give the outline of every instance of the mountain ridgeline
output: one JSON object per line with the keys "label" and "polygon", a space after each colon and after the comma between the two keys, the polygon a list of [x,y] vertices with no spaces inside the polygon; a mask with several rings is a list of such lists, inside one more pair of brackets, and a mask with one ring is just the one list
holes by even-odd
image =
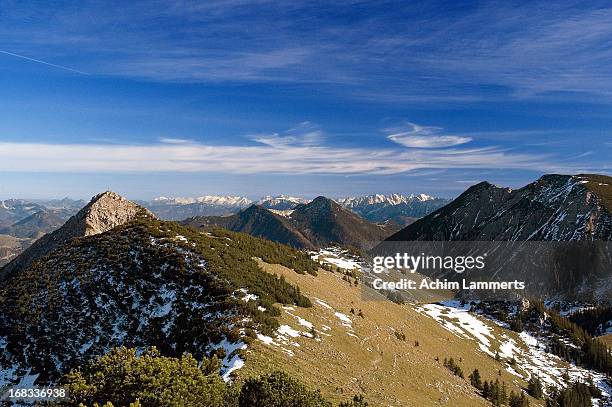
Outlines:
{"label": "mountain ridgeline", "polygon": [[[143,206],[149,209],[158,217],[165,220],[181,220],[192,217],[203,216],[227,216],[245,209],[252,205],[257,205],[267,209],[283,212],[295,209],[298,205],[310,203],[309,199],[284,195],[274,196],[266,196],[256,201],[240,196],[225,196],[207,195],[202,197],[184,198],[172,198],[162,197],[149,201],[137,201]],[[370,222],[378,223],[392,221],[402,226],[409,224],[416,220],[449,203],[449,199],[436,198],[425,194],[413,195],[392,194],[388,195],[377,194],[365,196],[346,197],[334,199],[337,203],[354,212]]]}
{"label": "mountain ridgeline", "polygon": [[449,204],[422,218],[386,239],[393,241],[410,241],[415,240],[438,241],[549,241],[612,240],[612,177],[600,175],[545,175],[536,181],[520,189],[501,188],[485,182],[474,185]]}
{"label": "mountain ridgeline", "polygon": [[[371,405],[430,405],[436,401],[453,402],[457,407],[490,405],[459,371],[480,371],[484,378],[494,378],[510,389],[523,392],[531,375],[553,366],[554,377],[570,366],[558,358],[544,361],[539,344],[537,358],[522,349],[521,337],[499,326],[491,329],[463,306],[456,312],[440,304],[419,305],[394,303],[370,289],[358,270],[347,273],[320,269],[306,251],[336,243],[346,246],[366,247],[389,236],[398,240],[403,234],[418,240],[499,239],[560,239],[589,241],[610,240],[610,177],[591,176],[547,176],[515,192],[483,183],[470,188],[454,202],[398,232],[395,223],[373,224],[335,201],[322,197],[286,208],[287,200],[276,202],[270,210],[254,204],[231,216],[195,217],[180,223],[160,220],[148,210],[109,191],[98,195],[60,228],[46,235],[1,271],[0,296],[0,386],[11,385],[71,383],[89,405],[101,400],[86,399],[95,391],[112,389],[100,384],[107,380],[149,395],[158,394],[138,381],[180,386],[186,393],[194,383],[185,364],[175,379],[168,370],[133,369],[137,353],[143,350],[143,357],[189,358],[189,365],[208,373],[212,381],[235,380],[231,387],[279,368],[321,390],[336,403],[355,395],[353,406],[365,405],[359,395],[364,393]],[[560,274],[555,278],[594,292],[612,280],[572,280]],[[109,374],[95,374],[95,361]],[[509,354],[501,346],[516,342]],[[266,393],[265,383],[253,386]],[[246,402],[242,405],[272,405]],[[189,405],[203,405],[197,399]],[[545,318],[534,320],[541,325]]]}
{"label": "mountain ridgeline", "polygon": [[299,248],[313,249],[331,244],[337,244],[359,248],[368,248],[385,238],[399,228],[393,223],[387,223],[380,225],[369,222],[330,199],[323,197],[319,197],[308,203],[299,204],[285,216],[267,209],[261,206],[254,205],[234,215],[223,217],[196,217],[185,220],[181,224],[202,229],[206,229],[215,226],[223,227],[233,231],[246,233]]}
{"label": "mountain ridgeline", "polygon": [[[527,295],[545,299],[553,299],[570,301],[609,302],[612,297],[612,211],[612,177],[597,175],[546,175],[520,189],[499,188],[485,181],[473,186],[448,205],[415,222],[389,237],[384,245],[377,246],[376,250],[387,251],[399,250],[451,255],[456,257],[475,253],[487,256],[484,270],[472,270],[468,277],[475,281],[525,281]],[[464,276],[446,268],[422,271],[430,277],[458,280]],[[476,296],[485,295],[475,290]]]}

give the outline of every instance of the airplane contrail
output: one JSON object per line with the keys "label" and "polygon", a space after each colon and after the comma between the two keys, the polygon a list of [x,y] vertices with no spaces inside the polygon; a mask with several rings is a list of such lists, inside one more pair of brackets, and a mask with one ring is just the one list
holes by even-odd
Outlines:
{"label": "airplane contrail", "polygon": [[90,75],[89,73],[81,71],[68,67],[51,63],[21,55],[6,51],[0,50],[0,53],[12,56],[30,61],[42,64],[60,69],[66,70],[85,75]]}

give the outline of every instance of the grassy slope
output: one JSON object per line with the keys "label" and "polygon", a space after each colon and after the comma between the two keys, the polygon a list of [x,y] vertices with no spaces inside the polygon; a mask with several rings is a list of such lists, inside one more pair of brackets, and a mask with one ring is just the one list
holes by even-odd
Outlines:
{"label": "grassy slope", "polygon": [[[251,347],[246,365],[239,373],[240,378],[280,368],[299,377],[310,386],[320,388],[324,396],[334,401],[345,400],[355,393],[364,393],[371,405],[408,406],[421,406],[450,403],[454,406],[489,406],[474,390],[467,381],[452,375],[442,364],[444,357],[462,358],[461,366],[466,377],[475,368],[479,369],[483,379],[496,379],[498,370],[502,370],[501,380],[506,382],[509,390],[527,386],[525,382],[506,372],[502,364],[479,350],[475,341],[458,338],[431,319],[414,311],[409,305],[398,305],[388,301],[363,301],[361,287],[351,287],[342,279],[340,274],[321,271],[318,276],[299,275],[282,266],[264,265],[266,270],[284,276],[288,282],[295,283],[316,303],[313,308],[289,311],[313,323],[322,340],[318,341],[305,337],[295,338],[300,347],[290,346],[295,355],[290,358],[278,348],[255,341]],[[347,335],[347,329],[334,314],[336,310],[350,316],[353,321],[353,329],[358,338]],[[309,331],[284,310],[279,321],[301,331]],[[350,314],[350,307],[363,310],[365,318]],[[407,337],[403,342],[395,336],[394,330],[402,331]],[[330,310],[315,302],[317,297],[334,308]],[[322,324],[332,328],[328,331],[322,331]],[[539,405],[531,399],[531,406]],[[415,348],[415,341],[419,341],[419,346]],[[437,355],[441,361],[434,361]],[[507,335],[516,337],[512,332]]]}
{"label": "grassy slope", "polygon": [[608,334],[600,337],[598,338],[605,343],[606,343],[609,348],[612,348],[612,334]]}

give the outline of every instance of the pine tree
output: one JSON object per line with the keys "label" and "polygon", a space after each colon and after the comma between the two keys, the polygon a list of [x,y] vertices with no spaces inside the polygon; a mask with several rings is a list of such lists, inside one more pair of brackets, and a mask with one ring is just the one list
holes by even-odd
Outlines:
{"label": "pine tree", "polygon": [[520,394],[515,393],[511,391],[509,399],[509,407],[529,407],[529,402],[525,396],[525,394],[521,392]]}
{"label": "pine tree", "polygon": [[507,391],[506,387],[505,382],[502,382],[501,391],[500,389],[499,397],[500,405],[506,404],[508,396],[507,395]]}
{"label": "pine tree", "polygon": [[485,380],[483,384],[482,397],[488,400],[489,400],[491,396],[491,390],[489,382]]}
{"label": "pine tree", "polygon": [[480,374],[478,369],[475,369],[469,376],[470,382],[475,388],[479,390],[483,390],[483,383],[482,383]]}
{"label": "pine tree", "polygon": [[542,385],[540,379],[536,376],[532,376],[532,377],[529,382],[527,390],[528,394],[537,399],[541,399],[543,396],[543,390]]}

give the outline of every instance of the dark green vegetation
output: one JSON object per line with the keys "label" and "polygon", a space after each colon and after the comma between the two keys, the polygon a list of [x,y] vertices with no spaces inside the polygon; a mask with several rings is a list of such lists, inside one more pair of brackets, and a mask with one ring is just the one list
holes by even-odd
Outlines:
{"label": "dark green vegetation", "polygon": [[564,389],[553,392],[547,400],[546,407],[592,407],[591,399],[601,397],[601,392],[596,387],[589,383],[584,383],[576,382]]}
{"label": "dark green vegetation", "polygon": [[581,310],[569,316],[569,320],[579,326],[592,336],[596,336],[604,334],[608,324],[612,324],[612,306],[601,306],[590,309]]}
{"label": "dark green vegetation", "polygon": [[455,375],[461,377],[459,378],[464,378],[464,375],[462,369],[457,365],[452,357],[449,360],[445,359],[443,365],[448,369]]}
{"label": "dark green vegetation", "polygon": [[544,395],[543,387],[540,379],[539,378],[534,376],[529,381],[527,390],[528,394],[536,399],[542,399]]}
{"label": "dark green vegetation", "polygon": [[272,407],[331,407],[331,403],[325,400],[318,391],[310,391],[301,383],[282,372],[273,372],[257,378],[247,379],[241,388],[239,399],[239,407],[259,406]]}
{"label": "dark green vegetation", "polygon": [[220,377],[218,373],[220,365],[217,359],[204,359],[200,367],[198,361],[189,354],[177,358],[163,357],[157,349],[153,348],[137,356],[136,349],[117,348],[85,365],[81,370],[74,370],[62,377],[62,382],[69,392],[71,406],[80,403],[90,406],[96,403],[103,405],[109,401],[115,406],[127,406],[137,401],[144,406],[161,407],[198,406],[207,407],[236,405],[234,391]]}
{"label": "dark green vegetation", "polygon": [[475,369],[469,376],[471,385],[476,388],[483,398],[487,399],[489,401],[495,406],[507,405],[510,407],[529,407],[529,401],[523,392],[516,393],[512,390],[509,395],[504,382],[500,383],[498,378],[490,381],[482,381],[480,373],[478,369]]}
{"label": "dark green vegetation", "polygon": [[[113,349],[106,355],[96,358],[79,370],[74,370],[63,376],[62,383],[69,390],[70,400],[64,405],[76,405],[80,403],[87,406],[98,405],[126,406],[169,407],[332,407],[331,403],[323,398],[319,392],[310,390],[299,381],[280,371],[276,371],[259,377],[247,379],[241,387],[237,384],[227,384],[218,376],[219,362],[216,358],[204,359],[201,364],[188,353],[179,357],[164,357],[157,349],[152,348],[137,356],[136,350],[122,347]],[[341,407],[365,407],[369,404],[358,394],[352,401],[341,403]]]}
{"label": "dark green vegetation", "polygon": [[[300,294],[299,288],[260,269],[255,258],[293,268],[300,273],[315,273],[317,266],[307,255],[279,244],[219,229],[206,234],[169,222],[147,219],[133,222],[102,234],[73,240],[11,277],[10,284],[4,283],[0,288],[0,336],[5,338],[7,345],[0,357],[2,368],[16,367],[18,375],[26,373],[28,367],[40,375],[39,382],[49,381],[73,367],[116,346],[143,347],[154,345],[165,355],[176,356],[188,352],[200,359],[211,353],[222,340],[249,342],[248,335],[253,336],[253,329],[269,334],[279,325],[275,318],[279,313],[273,303],[291,304],[307,307],[311,305],[309,299]],[[259,298],[244,301],[246,291]]]}

